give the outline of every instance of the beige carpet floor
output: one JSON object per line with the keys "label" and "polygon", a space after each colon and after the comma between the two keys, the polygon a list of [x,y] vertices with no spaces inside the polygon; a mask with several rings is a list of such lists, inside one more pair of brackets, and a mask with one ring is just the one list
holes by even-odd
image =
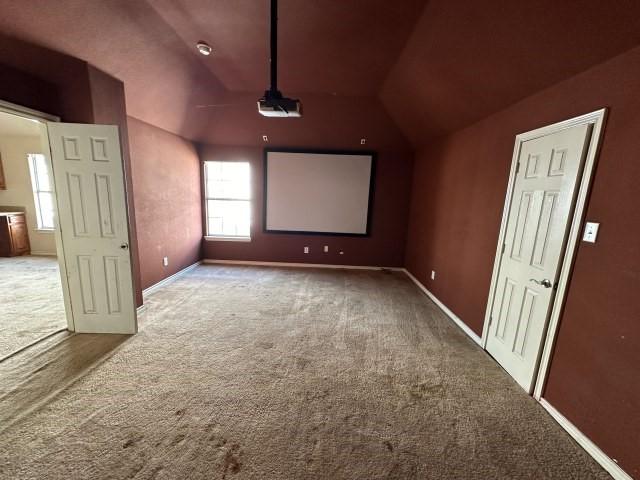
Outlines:
{"label": "beige carpet floor", "polygon": [[0,359],[41,338],[67,326],[57,259],[52,257],[31,256],[0,258]]}
{"label": "beige carpet floor", "polygon": [[[225,266],[201,266],[154,294],[141,318],[141,330],[136,337],[73,335],[55,339],[28,358],[14,358],[0,369],[5,428],[0,432],[0,477],[4,479],[376,479],[608,479],[608,475],[528,396],[523,392],[502,369],[459,330],[402,273]],[[45,388],[58,380],[62,391]]]}

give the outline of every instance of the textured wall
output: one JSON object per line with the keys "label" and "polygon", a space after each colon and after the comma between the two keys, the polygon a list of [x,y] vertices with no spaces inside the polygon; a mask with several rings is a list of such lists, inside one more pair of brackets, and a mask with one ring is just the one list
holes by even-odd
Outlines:
{"label": "textured wall", "polygon": [[640,44],[640,2],[633,0],[562,0],[506,1],[500,0],[466,1],[429,0],[400,56],[385,81],[379,95],[394,119],[416,147],[424,147],[435,137],[456,131],[501,110],[522,99],[579,73]]}
{"label": "textured wall", "polygon": [[[387,114],[379,101],[362,97],[346,97],[306,94],[302,96],[304,112],[303,118],[285,119],[267,119],[256,112],[255,96],[249,94],[239,107],[217,109],[220,120],[212,134],[217,145],[200,145],[201,160],[247,159],[252,163],[253,198],[252,239],[251,243],[206,242],[204,246],[204,258],[290,262],[390,266],[403,266],[413,155],[407,141]],[[376,188],[374,194],[371,237],[344,237],[272,234],[263,233],[263,179],[262,170],[264,146],[272,147],[292,147],[313,149],[368,150],[377,152]],[[303,246],[310,246],[310,254],[303,254]],[[321,252],[324,245],[329,245],[329,254]],[[262,134],[268,135],[269,143],[262,142]],[[360,139],[366,137],[366,144],[361,146]]]}
{"label": "textured wall", "polygon": [[[205,241],[204,258],[218,259],[360,265],[391,266],[402,266],[405,243],[412,156],[388,151],[378,151],[376,185],[370,237],[360,237],[275,234],[263,232],[263,149],[259,147],[243,147],[201,146],[201,160],[242,160],[251,162],[252,194],[252,242]],[[310,246],[310,254],[303,254],[304,246]],[[323,253],[323,245],[329,245],[329,253]],[[345,254],[339,255],[341,249]]]}
{"label": "textured wall", "polygon": [[[640,474],[640,417],[640,384],[637,377],[640,360],[640,303],[638,299],[638,285],[640,281],[640,211],[638,207],[640,176],[640,143],[638,139],[640,102],[636,87],[640,84],[640,47],[524,100],[470,127],[445,137],[419,152],[416,161],[406,262],[409,269],[438,297],[477,333],[481,333],[513,147],[516,134],[608,106],[610,110],[587,212],[588,220],[602,222],[597,244],[580,243],[544,397],[634,477]],[[431,269],[437,270],[436,281],[429,280]]]}
{"label": "textured wall", "polygon": [[[154,284],[199,260],[202,236],[200,160],[192,143],[165,131],[130,117],[128,121],[132,166],[132,176],[141,272],[141,284],[143,289]],[[169,257],[169,266],[164,268],[162,261],[164,256]]]}

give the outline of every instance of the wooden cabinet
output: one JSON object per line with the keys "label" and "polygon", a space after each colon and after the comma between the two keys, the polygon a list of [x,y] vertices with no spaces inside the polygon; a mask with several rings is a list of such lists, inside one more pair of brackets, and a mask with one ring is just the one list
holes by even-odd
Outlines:
{"label": "wooden cabinet", "polygon": [[6,181],[3,168],[1,154],[0,156],[0,190],[6,190]]}
{"label": "wooden cabinet", "polygon": [[8,257],[9,256],[28,255],[30,252],[30,246],[26,221],[24,213],[0,213],[0,256]]}

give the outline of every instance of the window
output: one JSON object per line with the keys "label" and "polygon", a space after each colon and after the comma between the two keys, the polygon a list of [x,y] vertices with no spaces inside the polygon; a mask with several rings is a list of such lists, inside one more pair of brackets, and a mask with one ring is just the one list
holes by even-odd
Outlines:
{"label": "window", "polygon": [[226,239],[248,239],[250,235],[250,168],[248,162],[233,162],[207,161],[204,168],[205,178],[205,186],[207,229],[207,237]]}
{"label": "window", "polygon": [[54,230],[54,204],[52,184],[49,171],[45,157],[41,154],[29,154],[28,159],[32,183],[37,221],[37,228],[41,230]]}

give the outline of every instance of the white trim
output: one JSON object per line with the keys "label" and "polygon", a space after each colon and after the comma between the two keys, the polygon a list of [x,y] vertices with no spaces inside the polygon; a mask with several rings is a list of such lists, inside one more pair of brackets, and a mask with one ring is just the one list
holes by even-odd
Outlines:
{"label": "white trim", "polygon": [[467,325],[447,307],[432,293],[414,276],[405,268],[403,268],[404,273],[417,285],[419,289],[429,297],[452,321],[476,343],[480,346],[482,346],[482,339]]}
{"label": "white trim", "polygon": [[578,245],[581,239],[582,225],[586,212],[586,207],[603,133],[603,129],[606,118],[607,110],[602,109],[579,118],[581,123],[588,123],[592,124],[591,138],[586,155],[585,162],[573,214],[573,218],[567,240],[564,256],[558,281],[558,286],[547,330],[546,338],[543,348],[534,390],[534,398],[541,399],[548,374],[565,297],[567,292],[572,268]]}
{"label": "white trim", "polygon": [[633,480],[615,461],[607,455],[574,425],[548,402],[543,397],[538,401],[542,406],[556,421],[586,452],[590,455],[616,480]]}
{"label": "white trim", "polygon": [[147,307],[147,305],[145,304],[142,305],[137,307],[136,310],[136,315],[139,315],[145,311],[146,311]]}
{"label": "white trim", "polygon": [[204,237],[205,241],[222,241],[243,242],[251,242],[251,237],[249,236],[206,236]]}
{"label": "white trim", "polygon": [[30,255],[35,256],[50,256],[57,257],[57,253],[55,252],[34,251],[33,251],[32,252],[31,250]]}
{"label": "white trim", "polygon": [[26,118],[39,120],[59,122],[61,118],[56,116],[42,112],[36,110],[6,101],[0,100],[0,111],[20,116]]}
{"label": "white trim", "polygon": [[321,264],[307,263],[274,262],[262,261],[227,260],[205,259],[201,261],[204,264],[221,264],[238,265],[261,266],[286,267],[309,268],[345,269],[366,270],[381,270],[404,271],[404,268],[400,267],[390,267],[368,266],[346,265]]}
{"label": "white trim", "polygon": [[[143,290],[143,302],[145,297],[147,297],[152,294],[157,290],[163,287],[176,280],[176,279],[192,270],[202,263],[198,261],[193,264],[188,266],[172,275],[150,286]],[[145,305],[138,307],[139,311],[144,311],[140,309]]]}
{"label": "white trim", "polygon": [[555,296],[547,329],[546,338],[542,350],[533,396],[539,400],[545,383],[558,325],[562,306],[566,292],[570,273],[578,242],[588,194],[598,152],[598,148],[607,111],[606,108],[524,133],[516,135],[510,172],[497,245],[484,322],[481,346],[486,349],[491,314],[501,259],[502,246],[505,242],[506,230],[515,182],[516,170],[523,142],[548,135],[580,125],[591,125],[592,129],[574,209],[573,216],[558,280],[558,288]]}

